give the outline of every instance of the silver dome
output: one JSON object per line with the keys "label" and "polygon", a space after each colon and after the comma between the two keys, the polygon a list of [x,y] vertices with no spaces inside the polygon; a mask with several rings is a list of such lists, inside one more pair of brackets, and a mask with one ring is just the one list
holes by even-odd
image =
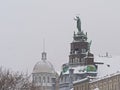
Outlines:
{"label": "silver dome", "polygon": [[39,73],[43,72],[50,73],[55,73],[55,71],[52,64],[48,61],[46,60],[42,60],[38,62],[37,62],[34,67],[33,69],[33,73]]}

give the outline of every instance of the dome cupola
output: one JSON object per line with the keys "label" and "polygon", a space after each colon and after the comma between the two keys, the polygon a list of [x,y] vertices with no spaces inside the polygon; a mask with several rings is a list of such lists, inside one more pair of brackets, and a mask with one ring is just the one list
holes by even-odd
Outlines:
{"label": "dome cupola", "polygon": [[55,73],[55,70],[53,66],[47,59],[47,53],[46,52],[42,52],[42,56],[41,60],[36,63],[33,69],[33,73],[39,73],[43,72],[50,73]]}

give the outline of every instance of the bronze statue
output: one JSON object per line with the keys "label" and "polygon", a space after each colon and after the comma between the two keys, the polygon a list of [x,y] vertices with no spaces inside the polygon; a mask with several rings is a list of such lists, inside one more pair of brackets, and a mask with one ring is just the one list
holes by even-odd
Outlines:
{"label": "bronze statue", "polygon": [[81,32],[81,21],[79,17],[77,15],[76,18],[73,19],[77,21],[77,27],[79,32]]}

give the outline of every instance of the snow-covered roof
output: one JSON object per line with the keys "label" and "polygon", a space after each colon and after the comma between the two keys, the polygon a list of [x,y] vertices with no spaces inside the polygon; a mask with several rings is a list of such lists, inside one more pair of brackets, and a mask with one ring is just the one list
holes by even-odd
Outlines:
{"label": "snow-covered roof", "polygon": [[104,57],[95,56],[95,60],[94,58],[95,62],[101,62],[104,64],[98,64],[98,71],[97,69],[98,75],[96,76],[100,77],[103,77],[108,75],[113,74],[119,71],[120,71],[120,56]]}
{"label": "snow-covered roof", "polygon": [[94,90],[99,90],[99,88],[95,88]]}
{"label": "snow-covered roof", "polygon": [[[82,74],[87,73],[87,70],[86,70],[88,66],[79,66],[75,67],[69,67],[67,71],[62,74],[69,74],[69,69],[74,69],[74,74]],[[96,73],[96,70],[95,72],[93,71],[88,73]]]}
{"label": "snow-covered roof", "polygon": [[[99,80],[114,76],[115,75],[116,75],[120,74],[120,56],[114,56],[110,57],[112,56],[108,57],[104,56],[103,57],[95,56],[94,60],[96,61],[94,62],[100,62],[98,63],[97,64],[98,67],[97,72],[97,77],[95,77],[92,79],[91,77],[87,77],[83,79],[72,82],[75,84],[80,82],[85,81],[89,78],[90,78],[90,83],[95,82]],[[84,66],[79,66],[77,67],[71,68],[75,70],[74,74],[75,73],[76,73],[81,69],[79,68],[83,69],[86,67]],[[99,90],[97,87],[95,90]],[[70,73],[68,71],[65,73]],[[79,73],[81,73],[80,71]]]}
{"label": "snow-covered roof", "polygon": [[84,72],[85,66],[78,66],[76,67],[69,67],[67,71],[62,74],[69,74],[69,69],[74,69],[74,74],[83,73],[87,72],[85,70]]}
{"label": "snow-covered roof", "polygon": [[89,83],[91,83],[104,79],[109,78],[116,75],[120,75],[120,72],[116,72],[118,73],[111,74],[103,77],[97,77],[92,79],[91,78]]}
{"label": "snow-covered roof", "polygon": [[82,82],[88,80],[87,76],[86,78],[75,81],[72,83],[76,84],[80,82]]}
{"label": "snow-covered roof", "polygon": [[[120,72],[120,56],[94,56],[95,63],[96,62],[98,62],[102,64],[97,64],[98,68],[97,67],[97,72],[90,72],[93,73],[97,73],[97,77],[95,78],[101,78],[106,76],[115,74],[116,72]],[[74,69],[74,74],[83,74],[87,72],[85,69],[86,69],[86,66],[79,66],[75,67],[69,67],[67,71],[62,73],[63,74],[69,74],[69,69]]]}

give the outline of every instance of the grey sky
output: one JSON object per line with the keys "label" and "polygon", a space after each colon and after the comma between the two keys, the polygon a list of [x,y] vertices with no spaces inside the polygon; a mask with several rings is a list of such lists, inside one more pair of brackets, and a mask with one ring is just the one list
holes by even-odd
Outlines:
{"label": "grey sky", "polygon": [[98,55],[99,54],[104,54],[106,51],[113,55],[120,55],[120,39],[119,41],[120,35],[120,1],[118,0],[0,0],[0,62],[0,66],[4,66],[4,67],[13,69],[14,70],[26,71],[28,69],[29,72],[32,72],[32,69],[36,62],[40,60],[41,58],[41,53],[43,49],[43,38],[45,38],[46,46],[46,50],[48,54],[48,60],[52,62],[56,70],[60,70],[60,67],[62,63],[68,62],[68,57],[70,49],[70,43],[72,42],[73,32],[75,31],[77,32],[76,26],[76,22],[72,19],[77,15],[79,15],[81,19],[82,23],[82,30],[89,33],[88,34],[88,38],[93,41],[92,43],[91,50],[94,54]]}

